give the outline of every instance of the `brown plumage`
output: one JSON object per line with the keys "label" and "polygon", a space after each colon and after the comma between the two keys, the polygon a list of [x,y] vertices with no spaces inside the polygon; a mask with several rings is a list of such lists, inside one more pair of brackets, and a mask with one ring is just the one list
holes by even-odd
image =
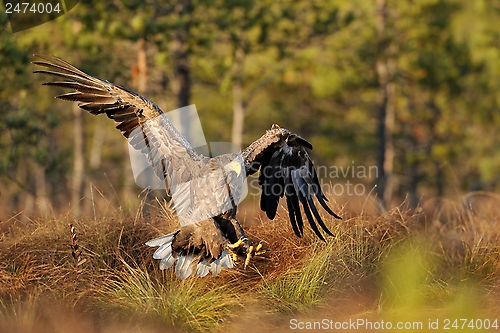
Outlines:
{"label": "brown plumage", "polygon": [[[210,158],[197,153],[165,116],[162,110],[152,102],[132,91],[86,74],[63,60],[53,56],[35,55],[43,60],[32,62],[47,69],[34,71],[56,77],[58,81],[45,83],[44,85],[71,89],[76,91],[55,97],[63,100],[77,102],[80,107],[94,115],[105,114],[115,122],[115,126],[129,140],[129,144],[146,155],[156,176],[165,181],[168,194],[172,197],[173,206],[181,222],[181,228],[171,234],[149,241],[147,245],[158,248],[152,257],[160,260],[160,268],[165,269],[176,263],[175,273],[182,279],[194,273],[199,276],[204,276],[210,272],[215,275],[219,273],[222,267],[230,268],[234,265],[231,254],[235,252],[245,255],[250,246],[244,231],[236,219],[236,209],[241,197],[244,178],[260,170],[259,183],[262,188],[260,207],[271,220],[275,218],[280,197],[285,196],[291,225],[296,235],[302,238],[304,221],[302,214],[303,209],[308,223],[319,238],[325,240],[319,228],[329,235],[333,235],[324,223],[316,207],[315,200],[332,216],[339,218],[328,206],[313,165],[307,152],[312,146],[307,140],[275,124],[264,135],[238,154],[226,154]],[[231,244],[241,243],[240,249],[232,249]]]}

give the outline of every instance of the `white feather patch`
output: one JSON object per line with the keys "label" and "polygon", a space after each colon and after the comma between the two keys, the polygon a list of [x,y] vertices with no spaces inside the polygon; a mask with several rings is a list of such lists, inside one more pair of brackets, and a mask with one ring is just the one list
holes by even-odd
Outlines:
{"label": "white feather patch", "polygon": [[197,276],[202,277],[206,276],[209,272],[210,268],[210,264],[209,264],[208,260],[204,259],[204,260],[198,263],[196,272]]}
{"label": "white feather patch", "polygon": [[293,150],[288,144],[284,144],[281,148],[281,150],[283,150],[285,154],[289,155],[293,155]]}
{"label": "white feather patch", "polygon": [[221,264],[222,267],[230,269],[234,267],[234,263],[232,258],[228,250],[224,250],[219,257]]}
{"label": "white feather patch", "polygon": [[171,253],[170,255],[166,257],[161,260],[159,266],[161,270],[164,270],[170,268],[177,260],[177,258],[173,257]]}
{"label": "white feather patch", "polygon": [[209,271],[213,274],[211,275],[217,276],[221,271],[222,267],[221,263],[219,259],[218,259],[211,263]]}
{"label": "white feather patch", "polygon": [[189,254],[186,256],[180,256],[177,263],[175,270],[176,275],[182,280],[186,279],[188,277],[192,274],[192,270],[191,265],[193,258],[193,254]]}
{"label": "white feather patch", "polygon": [[172,251],[172,246],[171,242],[169,242],[162,245],[154,252],[153,257],[155,259],[162,259],[166,257],[171,255]]}
{"label": "white feather patch", "polygon": [[178,231],[175,231],[175,232],[156,238],[145,243],[147,245],[151,247],[161,246],[162,245],[166,243],[171,243],[174,237]]}

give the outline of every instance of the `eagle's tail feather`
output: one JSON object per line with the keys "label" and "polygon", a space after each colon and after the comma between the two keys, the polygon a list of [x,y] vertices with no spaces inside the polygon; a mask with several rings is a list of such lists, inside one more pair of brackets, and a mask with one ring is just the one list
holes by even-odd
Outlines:
{"label": "eagle's tail feather", "polygon": [[149,241],[145,243],[147,245],[151,247],[153,247],[160,246],[164,244],[170,243],[174,240],[173,239],[175,236],[180,230],[178,230],[174,232],[167,235],[162,236]]}
{"label": "eagle's tail feather", "polygon": [[161,270],[164,270],[169,268],[177,261],[177,257],[173,257],[172,252],[170,252],[169,256],[165,257],[166,258],[161,259],[160,264],[159,266]]}
{"label": "eagle's tail feather", "polygon": [[210,265],[209,271],[215,276],[217,276],[221,271],[223,267],[226,268],[232,268],[234,267],[234,263],[230,253],[228,250],[224,250],[219,257],[219,258],[212,262]]}
{"label": "eagle's tail feather", "polygon": [[197,270],[196,273],[198,277],[202,277],[206,276],[209,272],[211,266],[208,260],[207,259],[203,259],[205,260],[200,261],[197,266]]}
{"label": "eagle's tail feather", "polygon": [[[173,255],[172,246],[172,242],[175,236],[179,231],[174,232],[154,239],[147,242],[145,244],[151,247],[155,247],[160,246],[153,254],[153,258],[161,260],[159,265],[161,270],[167,269],[174,265],[180,258]],[[183,274],[187,274],[187,271],[182,270]],[[180,270],[179,262],[177,265]],[[176,274],[178,270],[176,267]]]}
{"label": "eagle's tail feather", "polygon": [[153,257],[155,259],[162,259],[171,256],[172,252],[172,250],[171,241],[167,243],[165,243],[162,245],[154,252]]}
{"label": "eagle's tail feather", "polygon": [[219,274],[224,267],[229,269],[234,267],[234,262],[229,251],[225,250],[221,253],[217,259],[210,262],[210,260],[206,258],[202,259],[199,256],[192,253],[184,254],[175,254],[172,249],[172,243],[175,236],[179,231],[145,242],[147,246],[154,247],[159,247],[154,253],[152,258],[161,260],[159,265],[161,270],[167,269],[171,267],[175,264],[175,273],[179,278],[183,280],[193,274],[193,269],[195,269],[195,274],[200,277],[204,277],[210,272],[215,276]]}
{"label": "eagle's tail feather", "polygon": [[175,271],[176,275],[182,280],[183,280],[190,276],[193,272],[191,264],[193,260],[194,256],[194,254],[190,253],[186,255],[180,255],[176,266]]}
{"label": "eagle's tail feather", "polygon": [[213,274],[211,275],[217,276],[220,272],[222,268],[221,264],[220,263],[219,258],[211,263],[209,271]]}
{"label": "eagle's tail feather", "polygon": [[230,269],[234,267],[234,262],[230,253],[228,250],[224,250],[221,254],[219,258],[222,267]]}

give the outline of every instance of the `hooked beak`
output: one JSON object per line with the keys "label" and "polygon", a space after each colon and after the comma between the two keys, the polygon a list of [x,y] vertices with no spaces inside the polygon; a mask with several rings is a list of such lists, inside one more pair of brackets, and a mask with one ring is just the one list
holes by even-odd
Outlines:
{"label": "hooked beak", "polygon": [[242,171],[242,166],[240,162],[236,160],[233,160],[225,166],[226,170],[230,171],[234,171],[237,175],[237,176],[241,176],[240,175]]}

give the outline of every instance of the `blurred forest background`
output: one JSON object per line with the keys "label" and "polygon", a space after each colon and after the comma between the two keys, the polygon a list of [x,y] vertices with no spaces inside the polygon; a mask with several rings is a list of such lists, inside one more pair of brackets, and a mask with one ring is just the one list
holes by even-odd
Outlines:
{"label": "blurred forest background", "polygon": [[318,166],[378,166],[378,177],[351,180],[352,174],[328,179],[329,174],[319,175],[334,183],[363,183],[367,193],[377,184],[373,194],[387,207],[406,201],[415,208],[423,196],[440,198],[477,190],[496,191],[499,186],[500,155],[498,130],[500,123],[500,0],[419,0],[405,1],[383,0],[282,0],[182,0],[160,1],[117,0],[105,1],[90,0],[81,2],[66,15],[37,27],[13,34],[4,10],[0,10],[0,221],[17,214],[24,219],[36,215],[52,216],[70,211],[75,216],[93,211],[92,199],[97,197],[122,206],[136,207],[142,196],[132,177],[126,142],[105,117],[91,117],[68,102],[56,101],[53,97],[60,91],[40,85],[47,79],[33,73],[33,53],[57,55],[92,75],[132,89],[149,98],[166,111],[196,103],[207,141],[230,141],[245,147],[275,122],[309,139],[314,145],[313,158]]}

